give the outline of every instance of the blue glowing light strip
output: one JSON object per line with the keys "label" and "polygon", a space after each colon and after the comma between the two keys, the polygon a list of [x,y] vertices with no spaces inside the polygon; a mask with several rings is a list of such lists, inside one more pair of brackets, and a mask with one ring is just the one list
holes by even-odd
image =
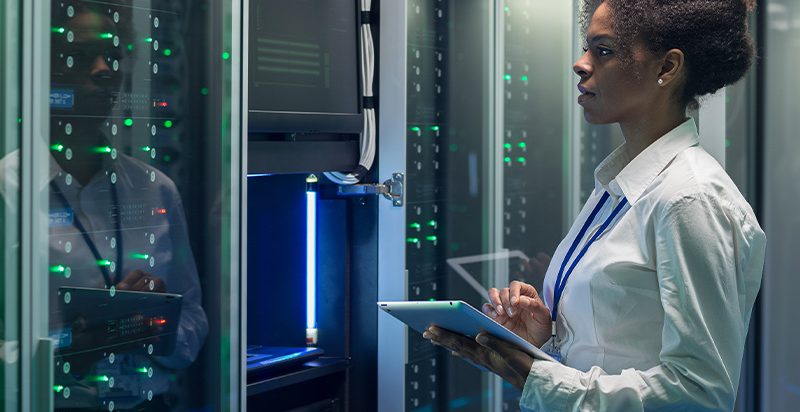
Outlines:
{"label": "blue glowing light strip", "polygon": [[306,275],[307,279],[306,290],[306,328],[316,328],[316,207],[317,193],[314,191],[307,191],[306,194],[306,252]]}

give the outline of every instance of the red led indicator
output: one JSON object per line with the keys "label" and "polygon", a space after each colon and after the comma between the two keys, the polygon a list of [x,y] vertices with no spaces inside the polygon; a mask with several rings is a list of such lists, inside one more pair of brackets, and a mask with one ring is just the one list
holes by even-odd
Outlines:
{"label": "red led indicator", "polygon": [[165,325],[167,322],[167,320],[162,318],[152,318],[151,320],[151,324],[160,325]]}
{"label": "red led indicator", "polygon": [[168,107],[168,102],[164,101],[153,101],[153,107],[164,108]]}
{"label": "red led indicator", "polygon": [[162,215],[167,214],[167,209],[163,208],[158,208],[157,210],[156,208],[156,213]]}

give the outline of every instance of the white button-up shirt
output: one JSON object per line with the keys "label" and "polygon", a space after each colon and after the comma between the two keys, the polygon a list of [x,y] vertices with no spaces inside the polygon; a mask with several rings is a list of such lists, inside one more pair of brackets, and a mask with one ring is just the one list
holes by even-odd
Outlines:
{"label": "white button-up shirt", "polygon": [[581,240],[572,260],[624,196],[629,203],[604,233],[594,242],[569,278],[559,304],[556,339],[565,363],[534,361],[519,404],[524,411],[602,410],[606,411],[669,410],[731,410],[734,406],[749,319],[762,276],[766,239],[751,208],[719,163],[700,147],[695,122],[689,119],[632,158],[624,144],[605,159],[595,171],[596,187],[569,232],[555,252],[544,282],[543,298],[552,309],[555,281],[567,251],[605,191],[611,195]]}

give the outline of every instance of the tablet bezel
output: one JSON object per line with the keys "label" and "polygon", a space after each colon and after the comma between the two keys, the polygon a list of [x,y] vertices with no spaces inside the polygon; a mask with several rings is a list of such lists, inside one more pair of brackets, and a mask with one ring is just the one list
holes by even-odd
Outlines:
{"label": "tablet bezel", "polygon": [[393,316],[421,334],[428,326],[433,325],[473,338],[483,331],[516,345],[521,349],[535,358],[540,360],[555,361],[552,357],[523,338],[504,327],[466,302],[458,300],[449,300],[445,301],[389,301],[377,302],[378,307],[385,312]]}

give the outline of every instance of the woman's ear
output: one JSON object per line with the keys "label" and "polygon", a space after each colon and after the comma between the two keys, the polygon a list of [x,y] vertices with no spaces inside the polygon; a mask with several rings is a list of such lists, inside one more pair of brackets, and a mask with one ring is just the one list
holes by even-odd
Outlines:
{"label": "woman's ear", "polygon": [[682,50],[678,49],[672,49],[667,51],[663,58],[658,78],[658,85],[664,87],[680,79],[683,73],[685,64],[685,56]]}

